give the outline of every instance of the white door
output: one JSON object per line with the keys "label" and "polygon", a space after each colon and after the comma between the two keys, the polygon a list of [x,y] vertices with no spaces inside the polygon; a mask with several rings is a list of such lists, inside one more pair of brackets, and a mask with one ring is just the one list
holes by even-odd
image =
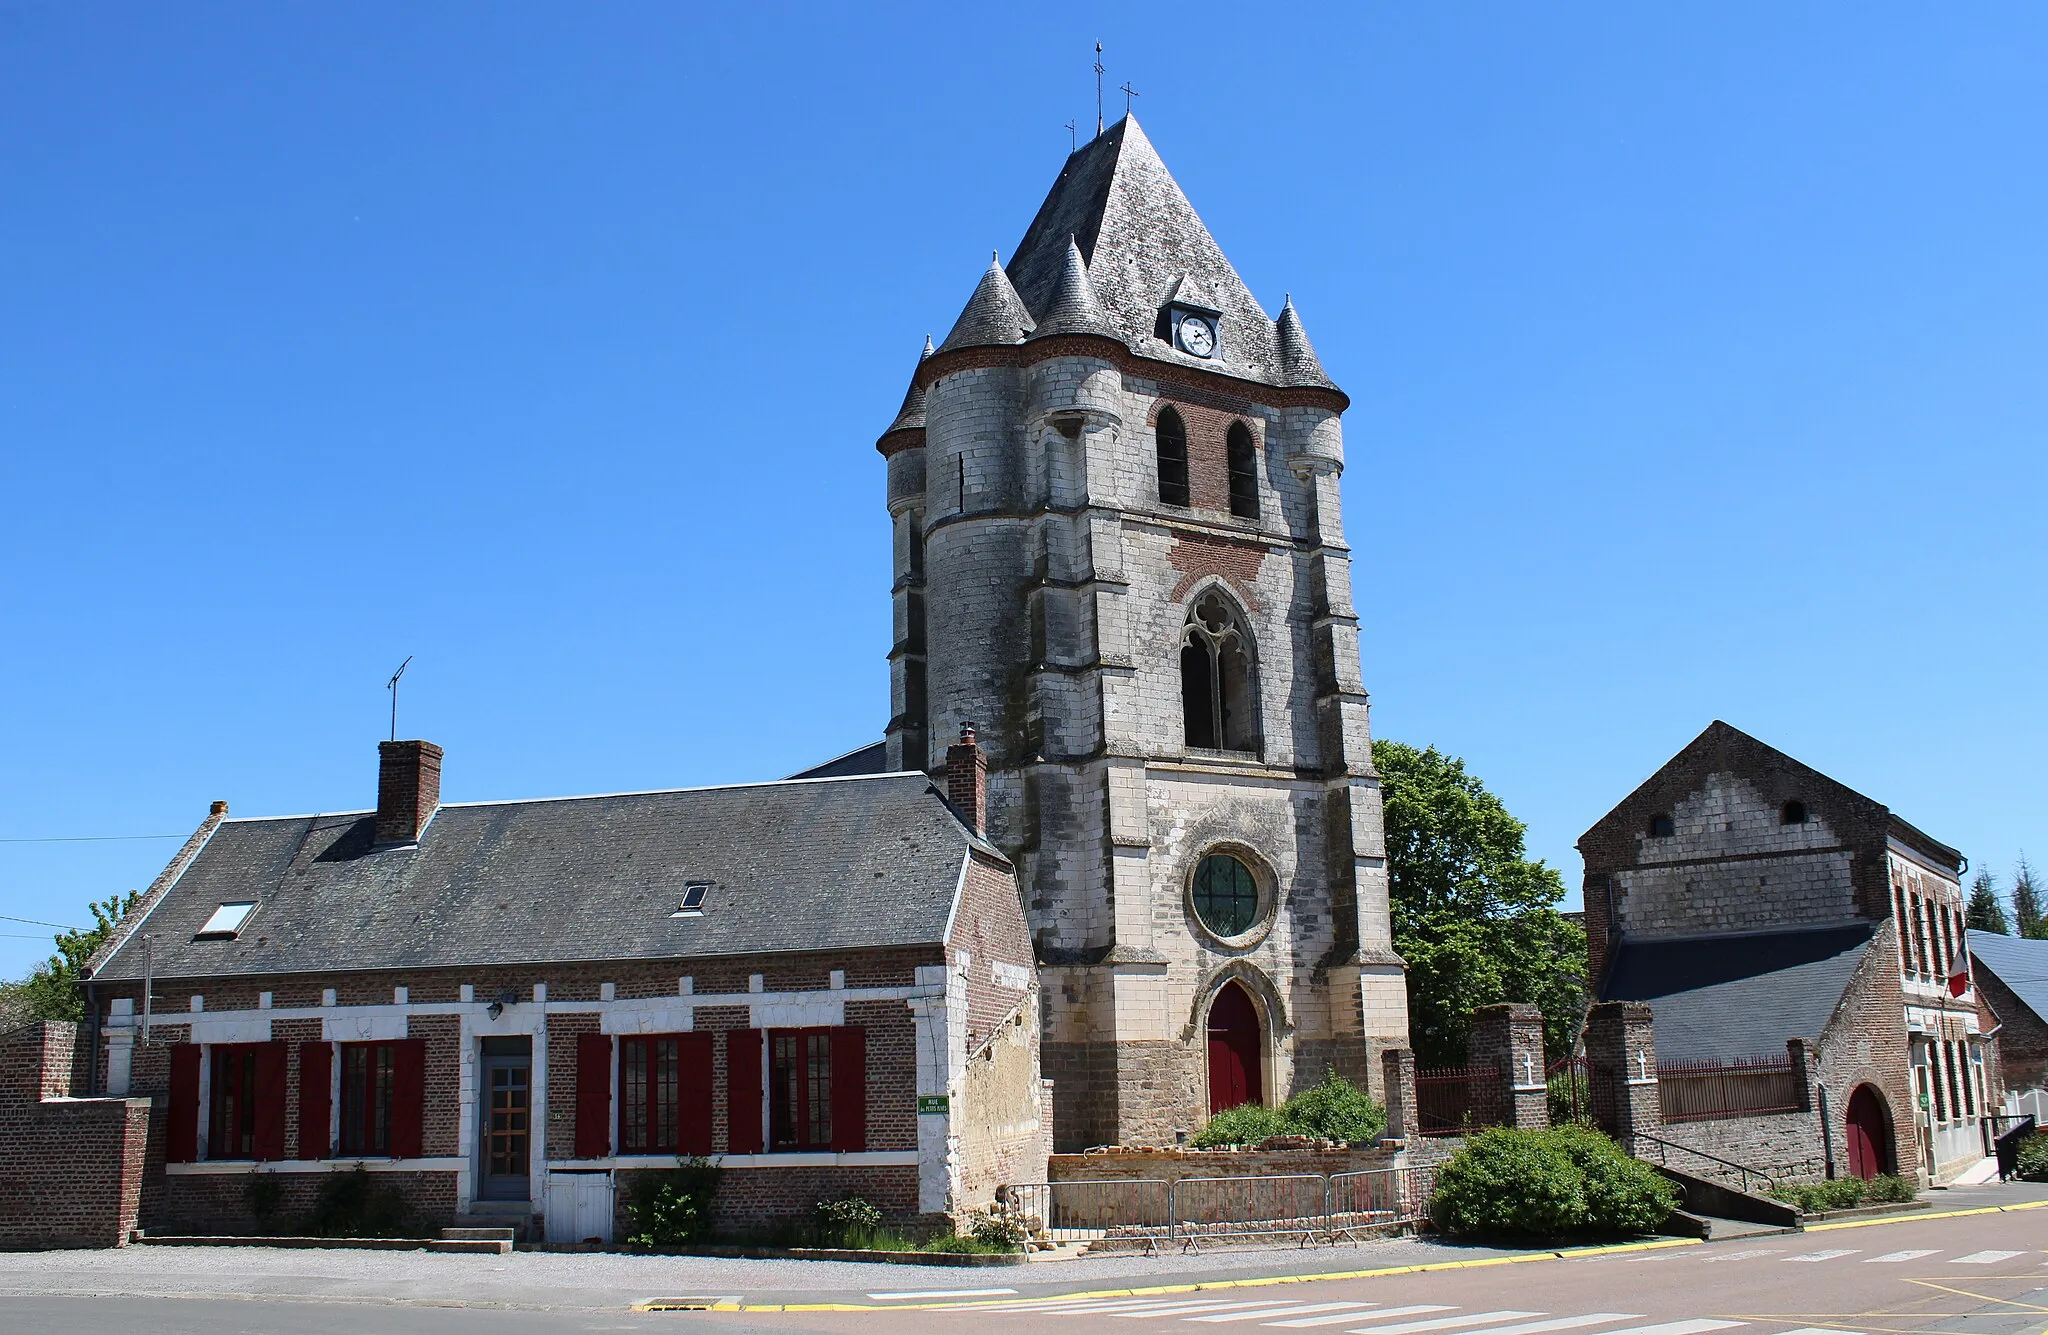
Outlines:
{"label": "white door", "polygon": [[550,1171],[547,1178],[546,1219],[547,1241],[557,1244],[574,1244],[595,1241],[606,1244],[612,1242],[614,1199],[613,1180],[610,1171]]}

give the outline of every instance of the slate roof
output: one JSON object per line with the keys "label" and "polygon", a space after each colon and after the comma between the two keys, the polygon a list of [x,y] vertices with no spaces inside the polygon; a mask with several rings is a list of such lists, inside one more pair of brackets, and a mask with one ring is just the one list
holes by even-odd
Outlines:
{"label": "slate roof", "polygon": [[793,780],[828,778],[888,773],[886,740],[871,743],[789,776]]}
{"label": "slate roof", "polygon": [[[988,274],[940,349],[1018,343],[1034,317],[1045,323],[1057,308],[1071,308],[1060,296],[1073,285],[1067,250],[1077,249],[1103,328],[1140,356],[1273,385],[1330,385],[1294,316],[1293,343],[1283,349],[1280,331],[1239,277],[1133,117],[1127,116],[1070,156],[1006,267],[1004,292],[993,290]],[[1159,334],[1159,316],[1169,299],[1220,313],[1220,354],[1206,359],[1183,354]],[[1008,295],[1017,297],[1019,310],[1009,309]]]}
{"label": "slate roof", "polygon": [[2009,989],[2044,1022],[2048,1022],[2048,941],[2026,939],[1971,930],[1965,934],[1976,969],[1989,972]]}
{"label": "slate roof", "polygon": [[1643,1001],[1653,1007],[1658,1056],[1681,1060],[1725,1060],[1783,1055],[1788,1038],[1820,1039],[1876,929],[1871,923],[1822,928],[1621,942],[1601,999]]}
{"label": "slate roof", "polygon": [[[170,889],[95,974],[100,979],[139,979],[144,967],[138,931],[151,935],[158,978],[714,956],[942,943],[971,845],[989,851],[955,816],[926,775],[896,774],[547,800],[442,805],[411,848],[372,850],[373,813],[224,820]],[[235,940],[193,939],[221,903],[252,900],[259,904]],[[700,917],[675,917],[686,881],[712,881]]]}

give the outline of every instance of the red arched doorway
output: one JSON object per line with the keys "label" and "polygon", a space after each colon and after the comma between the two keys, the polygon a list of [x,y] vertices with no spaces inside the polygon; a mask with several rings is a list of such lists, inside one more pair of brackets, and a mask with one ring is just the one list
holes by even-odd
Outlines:
{"label": "red arched doorway", "polygon": [[1212,1116],[1234,1106],[1263,1102],[1263,1045],[1259,1015],[1255,1004],[1242,985],[1234,981],[1226,983],[1214,997],[1207,1021],[1210,1112]]}
{"label": "red arched doorway", "polygon": [[1855,1088],[1846,1111],[1846,1144],[1849,1170],[1854,1176],[1868,1180],[1886,1171],[1890,1162],[1891,1135],[1890,1120],[1883,1098],[1874,1087],[1866,1084]]}

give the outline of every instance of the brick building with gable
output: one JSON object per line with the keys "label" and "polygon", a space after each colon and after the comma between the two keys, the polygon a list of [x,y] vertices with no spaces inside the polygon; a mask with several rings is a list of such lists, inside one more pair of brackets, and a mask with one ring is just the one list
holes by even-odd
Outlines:
{"label": "brick building with gable", "polygon": [[[431,1223],[506,1221],[557,1242],[609,1237],[637,1173],[674,1166],[678,1154],[714,1156],[727,1168],[717,1207],[729,1226],[808,1214],[818,1201],[851,1192],[900,1217],[953,1217],[990,1200],[1001,1183],[1042,1178],[1049,1128],[1038,1069],[1037,982],[1011,864],[982,835],[985,760],[969,735],[946,755],[946,794],[919,772],[517,802],[439,803],[441,748],[418,741],[384,742],[375,811],[238,820],[219,803],[92,963],[88,1061],[60,1043],[53,1090],[153,1104],[133,1208],[151,1230],[230,1232],[251,1228],[250,1175],[275,1174],[283,1218],[307,1207],[322,1176],[361,1165],[395,1185]],[[129,1191],[116,1162],[98,1165]]]}
{"label": "brick building with gable", "polygon": [[1884,806],[1718,720],[1581,837],[1590,991],[1596,1001],[1635,1001],[1652,1007],[1659,1060],[1715,1064],[1784,1057],[1791,1043],[1815,1105],[1810,1112],[1668,1124],[1656,1134],[1738,1163],[1767,1166],[1806,1161],[1865,1176],[1888,1171],[1944,1183],[1982,1160],[1988,1150],[1983,1125],[2001,1091],[1994,1016],[1973,984],[1951,996],[1947,975],[1964,942],[1963,857]]}

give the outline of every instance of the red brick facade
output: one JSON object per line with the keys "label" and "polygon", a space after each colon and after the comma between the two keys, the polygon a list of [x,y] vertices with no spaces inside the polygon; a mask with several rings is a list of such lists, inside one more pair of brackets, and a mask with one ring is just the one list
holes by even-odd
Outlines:
{"label": "red brick facade", "polygon": [[79,1048],[77,1027],[64,1023],[37,1023],[0,1035],[0,1247],[104,1247],[125,1244],[141,1213],[151,1113],[148,1099],[73,1097],[85,1085],[87,1054]]}

